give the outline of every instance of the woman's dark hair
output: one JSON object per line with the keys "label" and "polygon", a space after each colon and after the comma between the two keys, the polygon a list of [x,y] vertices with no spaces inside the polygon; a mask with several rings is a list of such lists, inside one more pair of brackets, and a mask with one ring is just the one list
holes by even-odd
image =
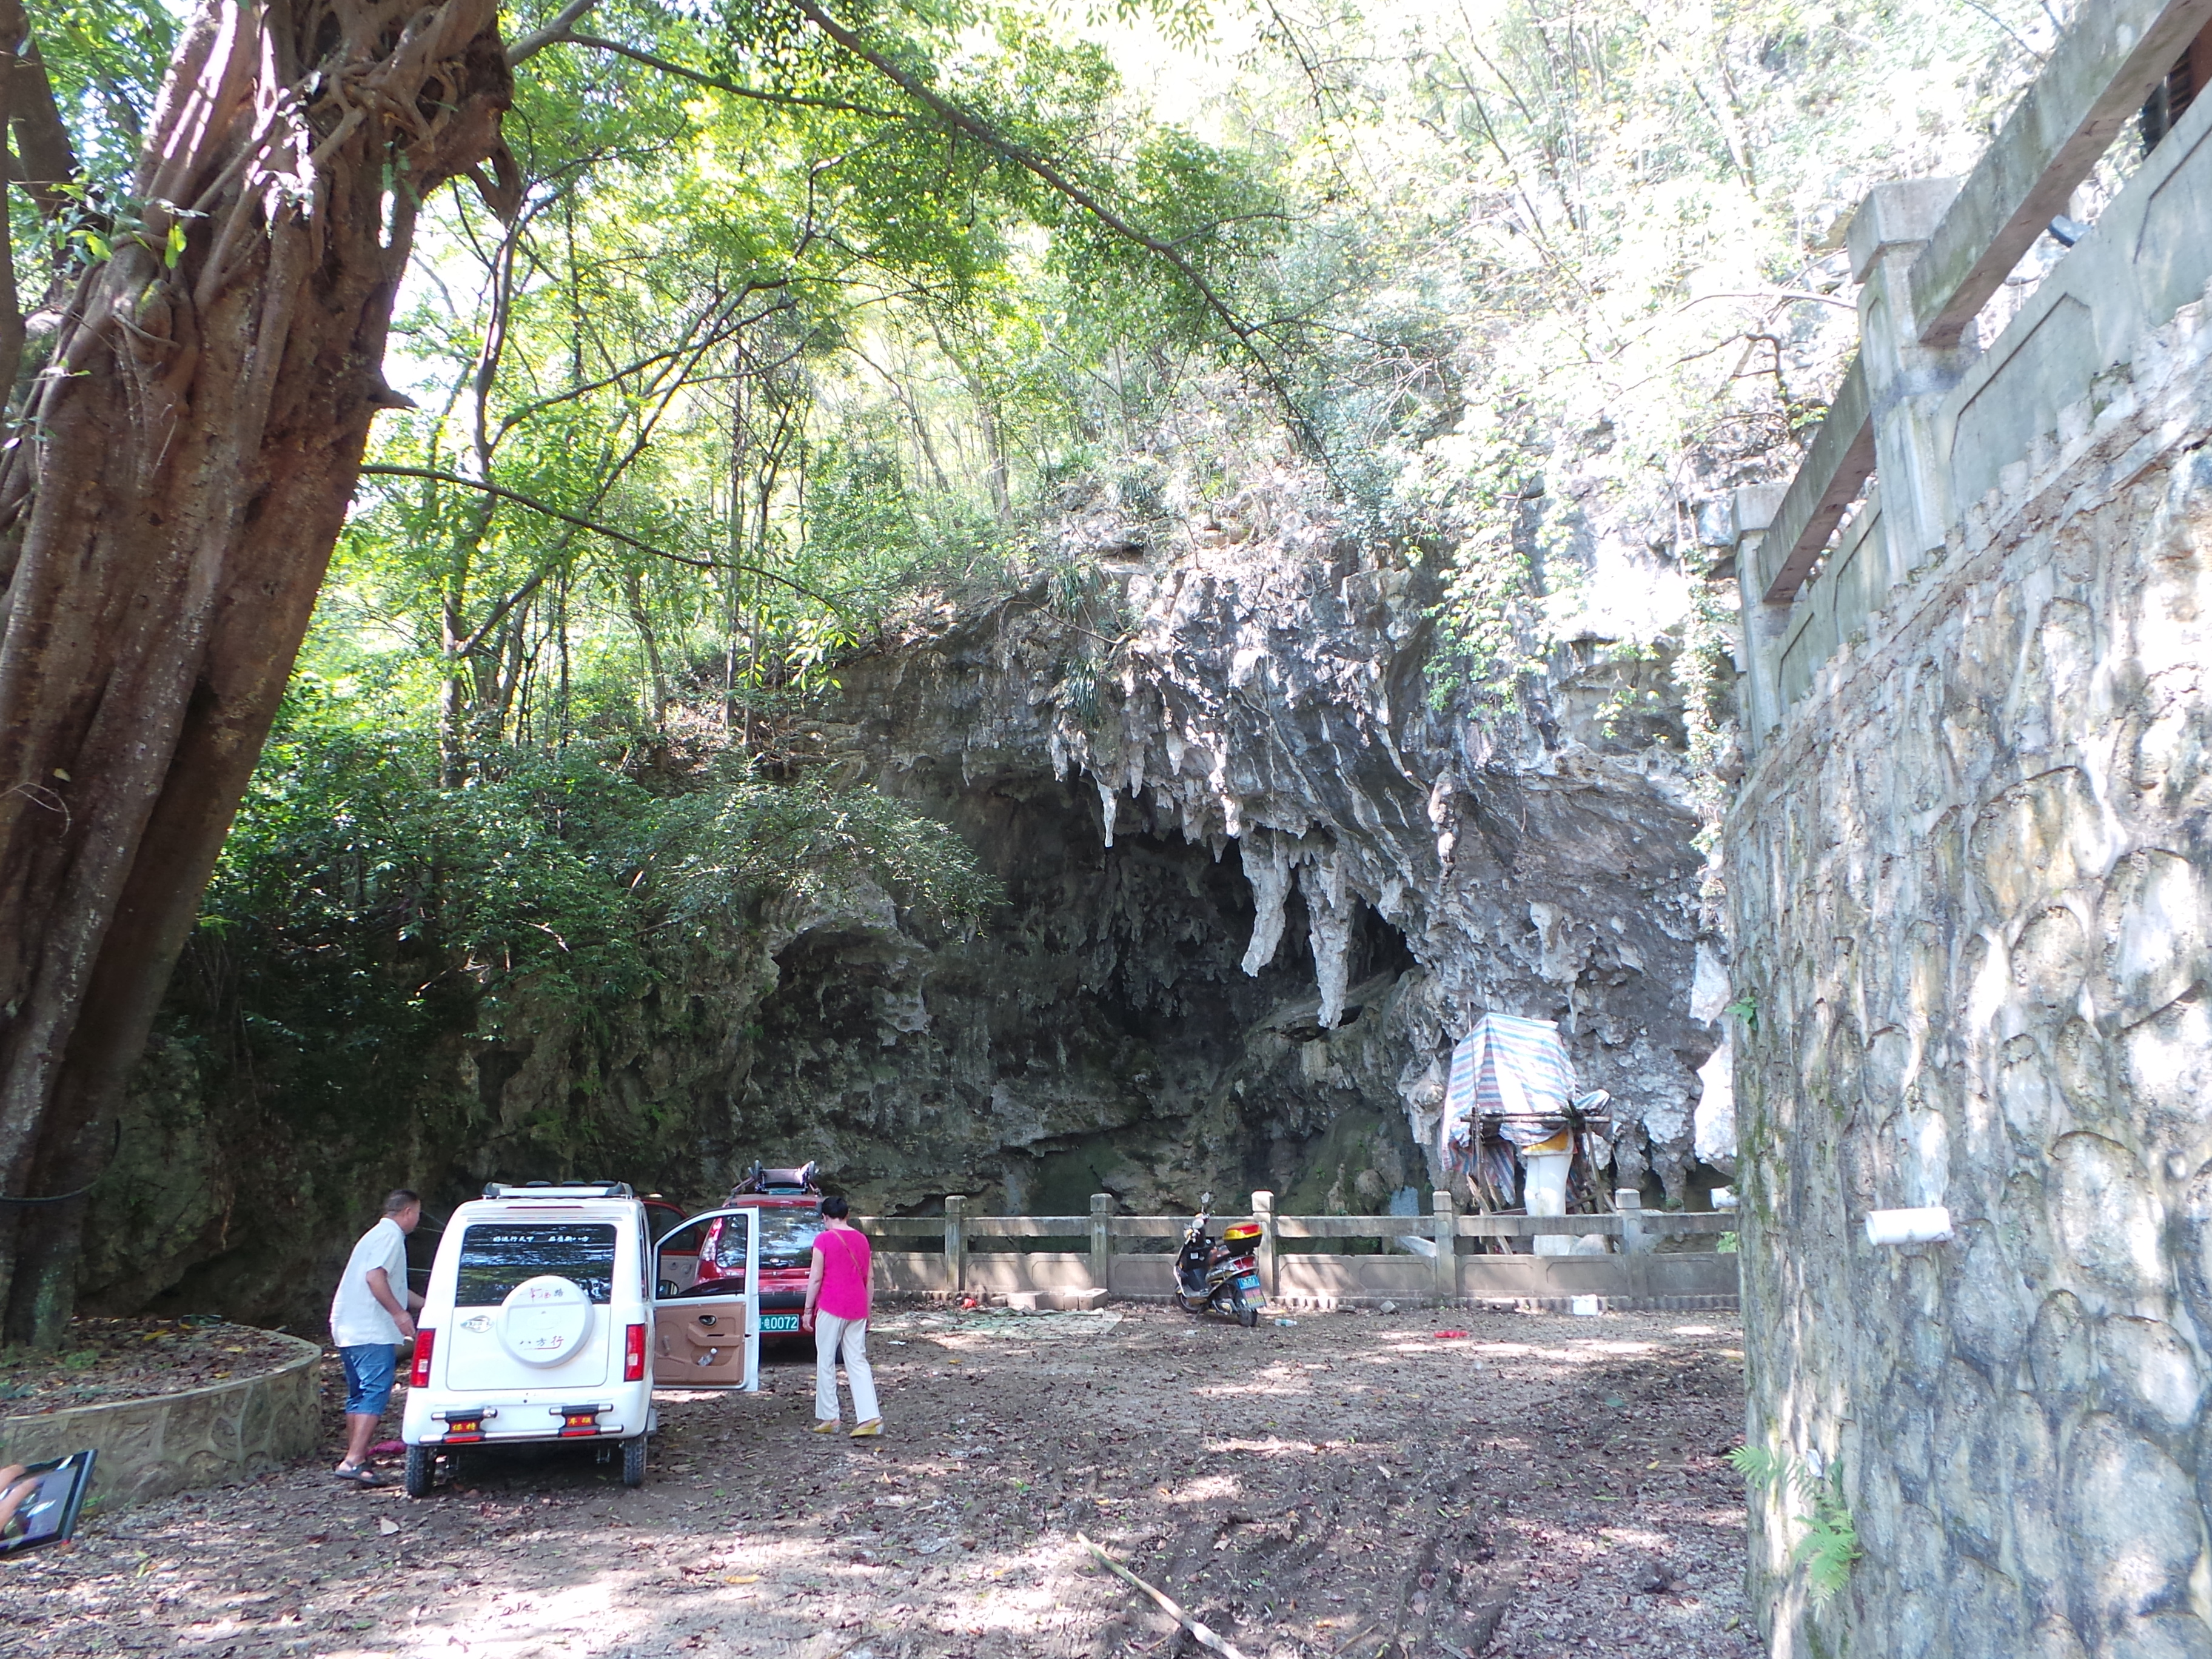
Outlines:
{"label": "woman's dark hair", "polygon": [[849,1204],[845,1197],[833,1194],[823,1198],[819,1206],[819,1212],[824,1218],[844,1219],[849,1215]]}

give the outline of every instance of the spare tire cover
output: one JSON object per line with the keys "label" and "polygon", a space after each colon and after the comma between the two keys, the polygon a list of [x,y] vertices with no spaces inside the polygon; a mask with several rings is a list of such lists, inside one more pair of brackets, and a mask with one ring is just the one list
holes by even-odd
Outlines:
{"label": "spare tire cover", "polygon": [[515,1286],[502,1304],[498,1322],[501,1342],[513,1357],[527,1364],[548,1366],[569,1358],[582,1346],[590,1328],[592,1306],[588,1294],[573,1280],[553,1273],[533,1277]]}

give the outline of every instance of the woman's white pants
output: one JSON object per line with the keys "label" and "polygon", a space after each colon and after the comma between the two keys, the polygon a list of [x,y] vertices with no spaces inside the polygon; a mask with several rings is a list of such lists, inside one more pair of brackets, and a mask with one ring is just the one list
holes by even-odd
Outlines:
{"label": "woman's white pants", "polygon": [[836,1385],[836,1367],[841,1352],[853,1397],[857,1422],[867,1422],[880,1415],[866,1346],[866,1318],[847,1320],[818,1310],[816,1316],[817,1375],[816,1418],[822,1422],[837,1419],[841,1416]]}

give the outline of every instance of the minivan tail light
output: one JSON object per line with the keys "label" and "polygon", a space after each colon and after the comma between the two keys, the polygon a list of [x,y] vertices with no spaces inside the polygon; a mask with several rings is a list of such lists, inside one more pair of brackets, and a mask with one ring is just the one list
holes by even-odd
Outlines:
{"label": "minivan tail light", "polygon": [[626,1328],[626,1336],[623,1380],[629,1382],[642,1380],[645,1374],[646,1348],[646,1327],[641,1323],[632,1323]]}
{"label": "minivan tail light", "polygon": [[422,1388],[429,1386],[431,1361],[434,1350],[435,1332],[431,1328],[417,1328],[409,1377],[410,1387]]}

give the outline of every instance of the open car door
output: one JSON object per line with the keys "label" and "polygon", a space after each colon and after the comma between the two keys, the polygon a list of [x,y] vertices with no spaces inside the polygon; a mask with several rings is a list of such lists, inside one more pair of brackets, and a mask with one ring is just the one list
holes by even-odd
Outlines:
{"label": "open car door", "polygon": [[[658,1252],[656,1281],[672,1284],[678,1294],[696,1282],[698,1273],[698,1240],[684,1240]],[[674,1229],[665,1236],[673,1240],[684,1232],[689,1224],[682,1207],[654,1195],[643,1198],[649,1228],[654,1234],[671,1228]]]}
{"label": "open car door", "polygon": [[[715,1209],[686,1218],[656,1241],[656,1284],[660,1289],[654,1310],[656,1386],[666,1387],[721,1387],[757,1392],[759,1388],[761,1215],[757,1206]],[[659,1271],[663,1250],[678,1236],[719,1218],[746,1218],[745,1262],[742,1291],[714,1296],[673,1297],[674,1285]]]}

